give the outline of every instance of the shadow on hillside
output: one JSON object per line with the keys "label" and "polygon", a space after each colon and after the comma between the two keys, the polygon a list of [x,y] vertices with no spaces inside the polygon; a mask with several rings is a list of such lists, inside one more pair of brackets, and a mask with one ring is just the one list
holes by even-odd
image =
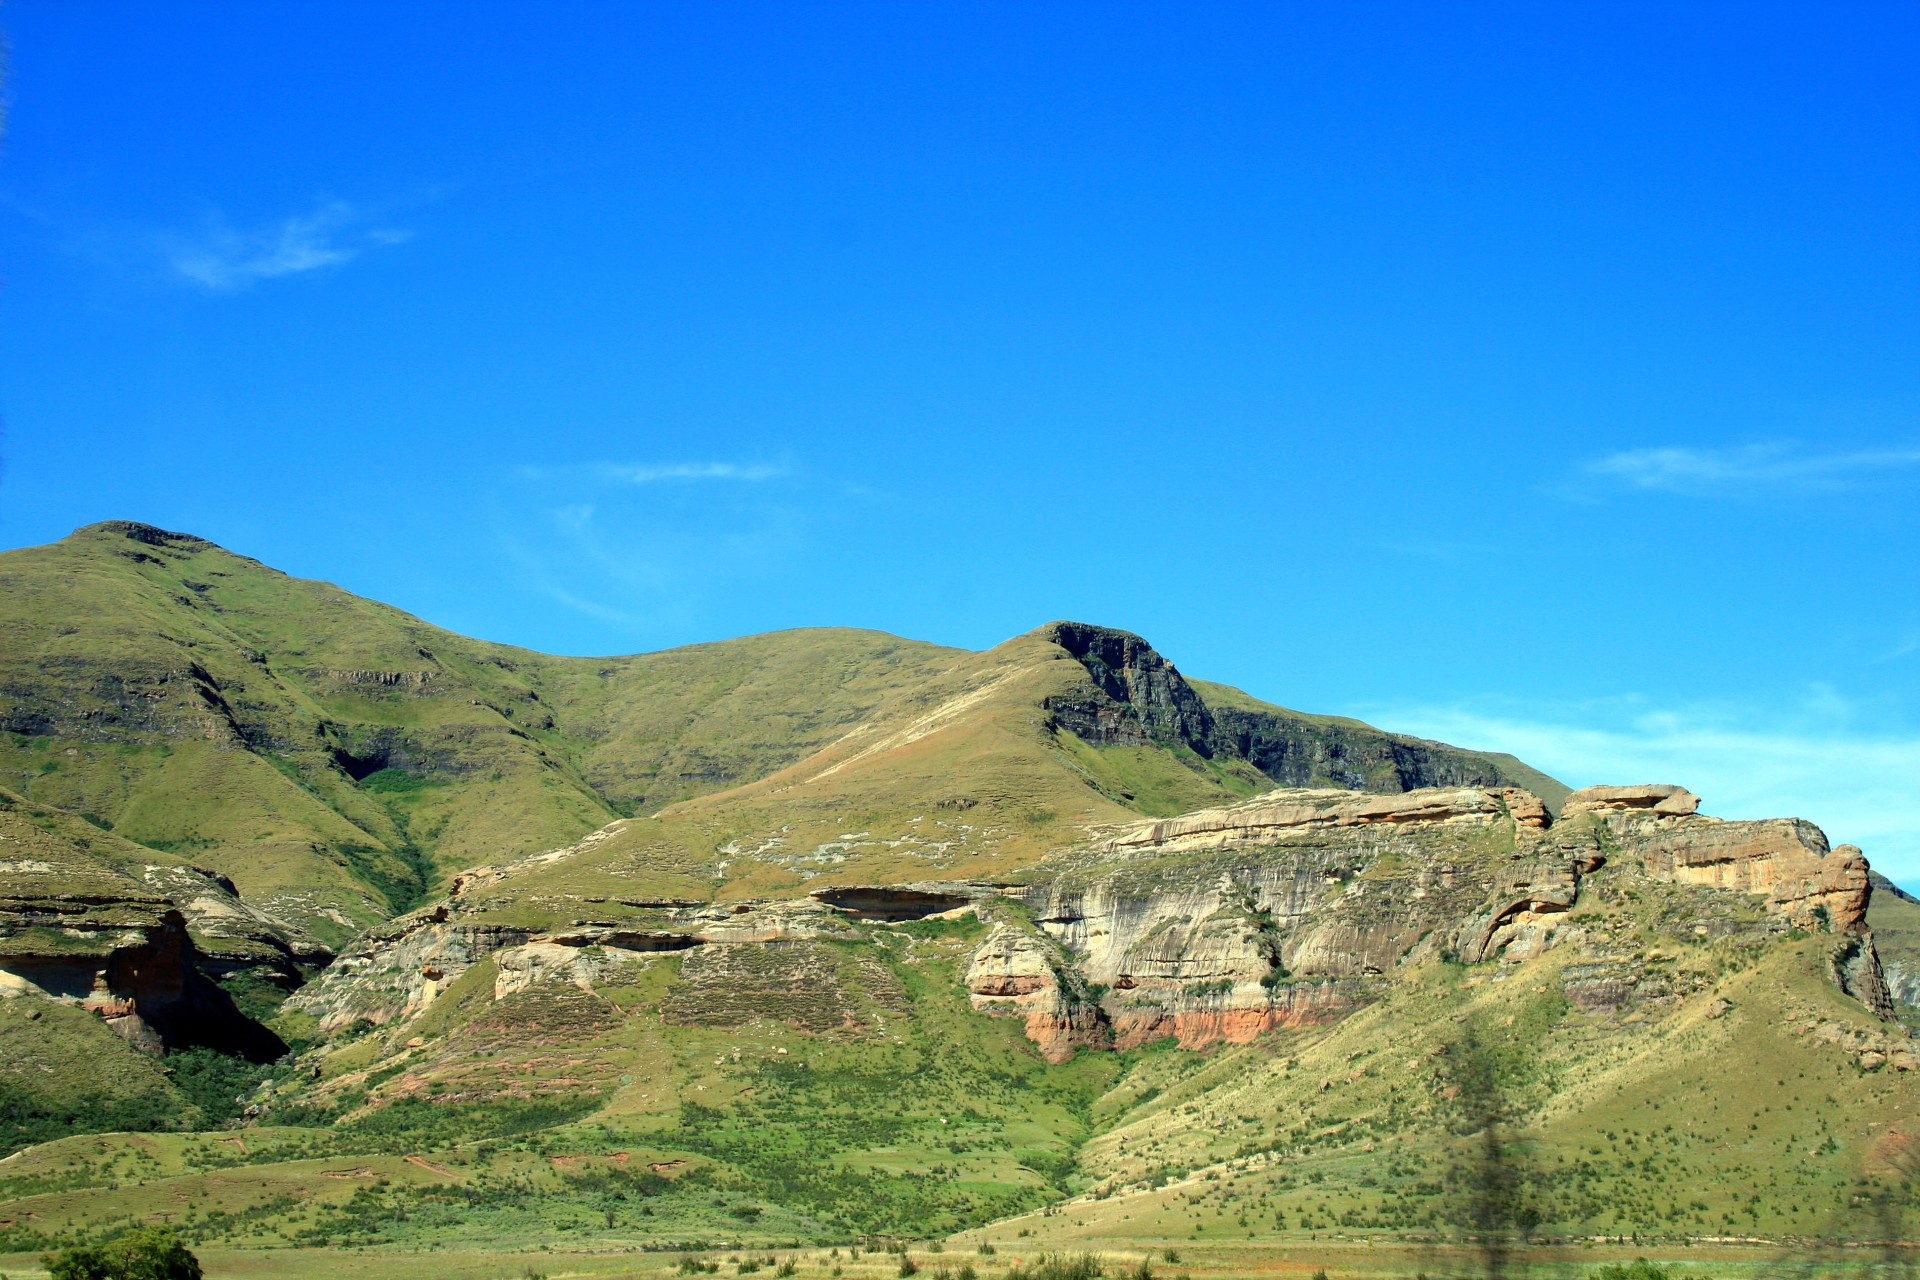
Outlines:
{"label": "shadow on hillside", "polygon": [[1448,1123],[1457,1140],[1444,1177],[1449,1196],[1445,1214],[1458,1239],[1476,1260],[1469,1274],[1477,1280],[1519,1280],[1530,1272],[1525,1246],[1542,1217],[1532,1198],[1528,1151],[1519,1131],[1519,1079],[1522,1067],[1514,1047],[1496,1036],[1478,1013],[1468,1013],[1457,1022],[1457,1033],[1447,1046],[1449,1083],[1444,1092],[1453,1107]]}

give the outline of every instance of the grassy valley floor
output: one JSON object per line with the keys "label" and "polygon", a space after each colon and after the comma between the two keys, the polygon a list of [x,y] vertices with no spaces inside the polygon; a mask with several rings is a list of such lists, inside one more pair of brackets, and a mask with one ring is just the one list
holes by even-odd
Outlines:
{"label": "grassy valley floor", "polygon": [[[791,1276],[824,1280],[890,1280],[901,1275],[901,1254],[841,1249],[726,1251],[699,1254],[568,1251],[372,1250],[309,1249],[264,1251],[206,1248],[197,1251],[209,1280],[648,1280],[688,1274],[687,1258],[719,1266],[716,1275],[775,1277],[791,1262]],[[1486,1276],[1486,1259],[1476,1251],[1450,1247],[1338,1240],[1294,1245],[1206,1246],[1176,1249],[1174,1263],[1161,1251],[1120,1246],[1089,1249],[1111,1280],[1138,1275],[1143,1261],[1158,1280],[1239,1280],[1256,1277],[1310,1280],[1323,1271],[1328,1280],[1406,1280]],[[1519,1280],[1583,1280],[1599,1267],[1645,1259],[1686,1280],[1859,1280],[1911,1276],[1920,1265],[1920,1247],[1897,1250],[1850,1249],[1810,1255],[1757,1245],[1701,1245],[1676,1251],[1626,1246],[1524,1248],[1505,1258],[1501,1274]],[[1033,1270],[1046,1255],[1039,1247],[1009,1245],[988,1256],[955,1248],[936,1253],[917,1247],[909,1253],[922,1280],[948,1280],[970,1266],[981,1280],[1002,1280],[1017,1269]],[[12,1280],[42,1280],[46,1274],[35,1254],[0,1255],[0,1273]]]}

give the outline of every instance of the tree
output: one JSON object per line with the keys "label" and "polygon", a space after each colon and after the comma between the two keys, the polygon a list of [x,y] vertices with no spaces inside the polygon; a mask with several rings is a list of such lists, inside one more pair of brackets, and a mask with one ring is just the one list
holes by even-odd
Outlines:
{"label": "tree", "polygon": [[103,1244],[71,1247],[42,1258],[52,1280],[202,1280],[203,1274],[197,1259],[170,1229],[149,1226],[131,1231]]}

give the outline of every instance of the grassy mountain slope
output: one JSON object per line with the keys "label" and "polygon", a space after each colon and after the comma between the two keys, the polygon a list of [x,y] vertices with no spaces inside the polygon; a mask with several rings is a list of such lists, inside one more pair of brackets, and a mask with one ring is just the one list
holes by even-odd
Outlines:
{"label": "grassy mountain slope", "polygon": [[[650,814],[560,876],[604,895],[745,895],[840,879],[1004,874],[1094,824],[1222,802],[1288,780],[1392,790],[1453,778],[1557,785],[1510,761],[1272,708],[1217,685],[1204,688],[1221,705],[1216,729],[1195,690],[1135,636],[1059,623],[977,654],[849,629],[798,630],[615,659],[559,658],[463,638],[323,583],[294,579],[200,539],[127,522],[106,522],[51,545],[0,554],[0,589],[15,606],[0,621],[0,778],[26,795],[231,877],[252,905],[332,944],[435,894],[455,872],[562,846],[619,818]],[[1186,710],[1167,720],[1165,698]]]}
{"label": "grassy mountain slope", "polygon": [[251,901],[333,942],[416,902],[453,869],[564,843],[620,814],[761,775],[838,735],[893,685],[939,668],[954,652],[871,633],[836,630],[775,635],[624,659],[562,659],[466,639],[325,584],[294,579],[195,538],[116,521],[82,530],[59,544],[0,554],[0,589],[12,605],[0,622],[0,777],[39,802],[83,813],[144,845],[180,851],[232,877]]}
{"label": "grassy mountain slope", "polygon": [[[1759,955],[1682,954],[1675,962],[1713,976],[1709,989],[1662,1008],[1588,1014],[1559,995],[1569,958],[1552,955],[1493,972],[1431,963],[1382,1001],[1333,1026],[1279,1035],[1196,1062],[1171,1058],[1129,1080],[1134,1114],[1090,1142],[1082,1162],[1098,1186],[1025,1225],[1053,1243],[1121,1239],[1173,1243],[1446,1233],[1470,1225],[1492,1191],[1513,1198],[1504,1208],[1542,1236],[1632,1235],[1645,1244],[1714,1237],[1798,1239],[1801,1253],[1819,1238],[1920,1230],[1898,1188],[1910,1171],[1918,1091],[1909,1075],[1867,1070],[1809,1029],[1883,1030],[1824,980],[1825,946],[1811,939]],[[1505,1128],[1496,1168],[1486,1168],[1482,1117],[1496,1107]],[[1625,903],[1589,910],[1629,929],[1647,926]],[[1499,1084],[1493,1095],[1474,1095],[1476,1073]]]}
{"label": "grassy mountain slope", "polygon": [[[70,1138],[0,1163],[1,1250],[190,1206],[182,1225],[196,1240],[226,1244],[620,1248],[828,1242],[895,1233],[997,1240],[1003,1255],[1041,1246],[1296,1247],[1333,1237],[1415,1242],[1451,1236],[1479,1210],[1475,1187],[1508,1187],[1507,1215],[1544,1238],[1632,1235],[1642,1247],[1696,1239],[1761,1238],[1802,1257],[1826,1239],[1914,1231],[1898,1188],[1910,1169],[1920,1091],[1912,1074],[1864,1067],[1850,1044],[1886,1032],[1826,977],[1827,934],[1765,940],[1757,908],[1716,889],[1647,885],[1626,871],[1600,871],[1567,927],[1645,954],[1659,978],[1619,1004],[1594,1009],[1566,999],[1586,960],[1572,947],[1511,963],[1418,962],[1352,1016],[1198,1054],[1159,1044],[1045,1064],[1014,1022],[968,1009],[960,976],[987,928],[974,919],[848,925],[832,940],[631,956],[588,992],[567,982],[536,983],[496,1001],[502,967],[483,960],[418,1020],[353,1033],[276,1084],[267,1122],[235,1134]],[[1702,938],[1687,923],[1732,911],[1758,929]],[[1505,1132],[1490,1172],[1477,1133],[1492,1113]]]}
{"label": "grassy mountain slope", "polygon": [[[956,661],[933,678],[899,688],[842,737],[768,777],[668,806],[652,817],[626,822],[578,855],[538,862],[462,893],[463,908],[521,922],[574,915],[591,899],[598,918],[618,919],[622,899],[770,897],[839,885],[1005,878],[1103,825],[1224,803],[1268,789],[1275,780],[1213,737],[1159,730],[1150,698],[1128,703],[1107,696],[1086,664],[1055,640],[1057,623]],[[1307,749],[1296,757],[1297,772],[1317,783],[1352,784],[1351,762],[1384,762],[1361,780],[1378,790],[1406,789],[1391,765],[1395,751],[1418,753],[1419,768],[1457,770],[1474,780],[1509,786],[1534,777],[1560,796],[1565,788],[1511,760],[1383,733],[1359,722],[1298,716],[1219,686],[1195,685],[1268,735]],[[1088,737],[1062,723],[1062,706],[1075,709]]]}
{"label": "grassy mountain slope", "polygon": [[[946,1234],[1013,1253],[1046,1244],[1213,1251],[1308,1246],[1336,1235],[1423,1249],[1494,1209],[1515,1231],[1570,1243],[1620,1235],[1660,1248],[1749,1237],[1810,1257],[1834,1239],[1912,1238],[1920,1078],[1910,1040],[1836,985],[1866,942],[1770,898],[1775,870],[1806,894],[1844,896],[1817,831],[1578,805],[1552,824],[1514,786],[1559,805],[1566,789],[1518,761],[1288,710],[1182,674],[1135,635],[1063,621],[974,654],[857,630],[794,631],[624,658],[557,658],[466,639],[324,584],[298,581],[184,535],[111,524],[1,559],[0,726],[0,961],[91,954],[176,909],[206,965],[294,1048],[284,1061],[137,1053],[99,1014],[30,993],[0,1001],[0,1147],[32,1146],[0,1162],[0,1253],[170,1215],[193,1240],[230,1247],[653,1248]],[[960,883],[1002,890],[961,915],[889,924],[827,910],[809,892]],[[1880,885],[1868,915],[1896,997],[1910,1002],[1920,906]],[[285,1006],[235,979],[286,972],[302,941],[269,916],[353,949]]]}
{"label": "grassy mountain slope", "polygon": [[[1075,1150],[1089,1136],[1091,1107],[1127,1068],[1110,1054],[1055,1068],[1041,1061],[1013,1024],[972,1014],[956,974],[981,929],[972,922],[863,929],[843,943],[776,951],[756,980],[727,979],[727,1001],[702,998],[703,976],[681,955],[659,955],[587,995],[571,988],[532,988],[480,1018],[460,1006],[497,977],[484,967],[407,1033],[369,1031],[355,1048],[330,1056],[313,1099],[345,1115],[325,1128],[257,1127],[231,1139],[85,1138],[50,1144],[0,1164],[0,1194],[18,1228],[0,1232],[0,1248],[31,1248],[45,1236],[143,1216],[170,1200],[200,1207],[190,1224],[201,1237],[267,1244],[565,1240],[582,1231],[605,1243],[843,1238],[899,1230],[946,1231],[1057,1199],[1073,1175]],[[823,998],[834,1003],[830,1020],[809,1017]]]}

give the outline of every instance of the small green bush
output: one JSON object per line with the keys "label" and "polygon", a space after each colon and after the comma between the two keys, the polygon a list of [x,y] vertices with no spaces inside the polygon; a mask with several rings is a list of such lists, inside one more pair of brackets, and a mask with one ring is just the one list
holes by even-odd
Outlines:
{"label": "small green bush", "polygon": [[132,1231],[100,1245],[75,1246],[42,1258],[52,1280],[202,1280],[203,1273],[198,1261],[173,1232],[165,1228],[151,1227]]}
{"label": "small green bush", "polygon": [[1589,1280],[1674,1280],[1671,1269],[1650,1262],[1643,1257],[1629,1264],[1615,1263],[1600,1267],[1589,1274]]}
{"label": "small green bush", "polygon": [[1093,1253],[1074,1255],[1047,1253],[1042,1255],[1030,1266],[1016,1265],[1008,1271],[1006,1280],[1100,1280],[1105,1275],[1104,1266]]}

